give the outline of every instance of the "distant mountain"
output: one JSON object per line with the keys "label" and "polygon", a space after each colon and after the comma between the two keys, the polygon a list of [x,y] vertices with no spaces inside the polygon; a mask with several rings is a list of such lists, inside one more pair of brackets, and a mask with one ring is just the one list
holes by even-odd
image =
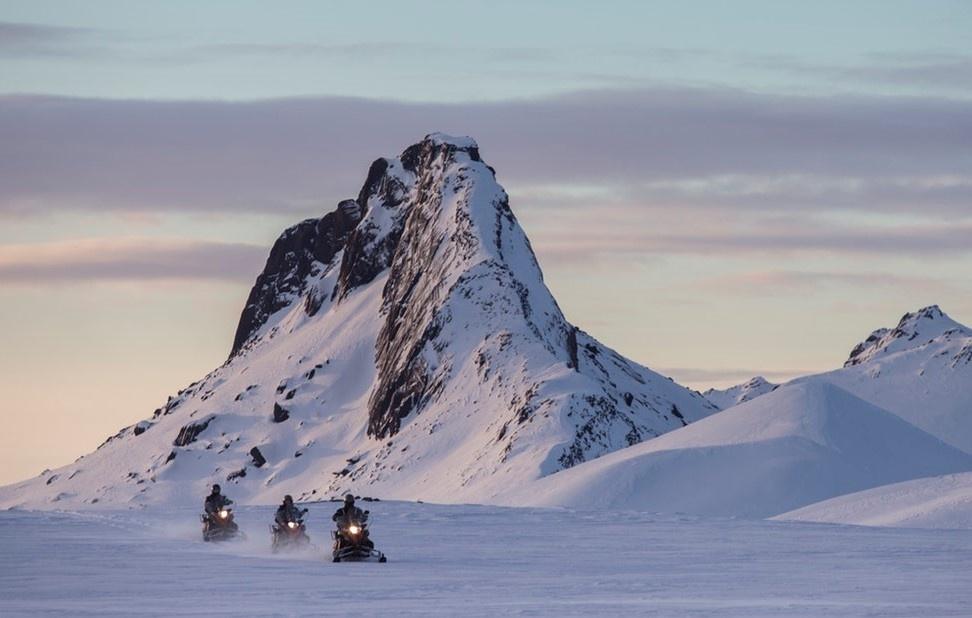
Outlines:
{"label": "distant mountain", "polygon": [[[833,371],[797,378],[793,383],[823,381],[837,385],[861,398],[893,413],[931,434],[972,455],[972,329],[953,320],[935,304],[904,315],[894,328],[879,328],[854,347],[843,367]],[[763,395],[777,387],[759,378],[755,378],[745,384],[721,391],[712,388],[703,395],[721,410]]]}
{"label": "distant mountain", "polygon": [[504,501],[517,504],[680,512],[702,515],[753,517],[772,516],[836,496],[918,477],[972,470],[972,457],[842,389],[822,381],[810,381],[785,386],[683,428],[539,480],[509,494]]}
{"label": "distant mountain", "polygon": [[842,369],[798,379],[797,382],[822,380],[837,385],[878,406],[888,410],[927,432],[968,453],[972,453],[972,329],[953,320],[936,306],[930,306],[913,313],[906,313],[895,328],[876,330],[864,341],[856,346]]}
{"label": "distant mountain", "polygon": [[492,169],[482,161],[474,140],[431,134],[396,157],[375,160],[356,199],[342,201],[333,212],[286,229],[274,245],[243,310],[227,363],[173,396],[149,418],[119,431],[93,453],[70,465],[0,491],[0,506],[64,507],[199,502],[210,483],[217,482],[238,502],[272,503],[288,492],[300,500],[329,497],[350,490],[392,498],[487,502],[506,490],[676,429],[716,411],[705,398],[617,354],[568,322],[545,285],[537,260]]}
{"label": "distant mountain", "polygon": [[771,383],[761,376],[757,376],[744,383],[725,389],[710,389],[704,392],[703,396],[719,409],[723,410],[775,390],[779,385]]}
{"label": "distant mountain", "polygon": [[780,515],[778,519],[875,526],[926,528],[972,529],[972,471],[924,478],[887,485],[830,499]]}
{"label": "distant mountain", "polygon": [[[907,352],[924,348],[942,338],[949,340],[954,336],[958,338],[972,337],[972,330],[953,320],[941,311],[937,305],[932,305],[911,313],[906,313],[894,329],[881,328],[876,330],[864,341],[855,346],[843,367],[855,367],[873,361],[888,358],[900,352]],[[966,356],[965,363],[971,362],[972,357]],[[960,359],[952,358],[953,366]],[[972,352],[972,347],[964,350]]]}

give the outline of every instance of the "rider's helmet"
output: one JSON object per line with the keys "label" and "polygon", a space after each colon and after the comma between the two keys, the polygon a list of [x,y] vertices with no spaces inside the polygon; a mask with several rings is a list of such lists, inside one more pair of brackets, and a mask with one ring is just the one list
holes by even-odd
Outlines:
{"label": "rider's helmet", "polygon": [[354,496],[350,493],[349,493],[344,497],[344,501],[345,505],[349,506],[353,506],[355,501]]}
{"label": "rider's helmet", "polygon": [[217,494],[221,493],[221,489],[219,485],[215,483],[212,487],[212,494]]}
{"label": "rider's helmet", "polygon": [[293,503],[293,499],[291,495],[287,494],[289,495],[285,495],[284,499],[284,503],[289,505]]}

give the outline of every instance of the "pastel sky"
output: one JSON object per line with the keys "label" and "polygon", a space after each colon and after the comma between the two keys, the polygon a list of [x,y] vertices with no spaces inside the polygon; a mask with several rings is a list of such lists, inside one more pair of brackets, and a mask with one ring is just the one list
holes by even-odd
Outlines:
{"label": "pastel sky", "polygon": [[507,191],[562,308],[573,322],[623,353],[694,388],[734,384],[760,373],[773,381],[840,366],[853,346],[875,328],[893,325],[903,313],[935,302],[959,322],[972,322],[972,2],[758,2],[189,2],[5,0],[0,7],[0,425],[0,484],[70,462],[125,425],[146,417],[170,395],[224,361],[246,295],[276,235],[296,221],[324,213],[359,190],[369,164],[435,131],[473,135]]}

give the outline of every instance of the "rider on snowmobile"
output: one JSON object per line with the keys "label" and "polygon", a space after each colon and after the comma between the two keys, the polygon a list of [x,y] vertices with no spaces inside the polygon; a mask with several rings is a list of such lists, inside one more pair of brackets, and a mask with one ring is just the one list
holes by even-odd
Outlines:
{"label": "rider on snowmobile", "polygon": [[234,502],[221,494],[221,487],[217,484],[213,484],[211,494],[206,497],[204,504],[204,510],[207,515],[211,517],[227,506]]}
{"label": "rider on snowmobile", "polygon": [[[364,511],[355,506],[354,496],[349,493],[344,497],[344,506],[338,509],[332,517],[332,520],[337,523],[338,528],[337,535],[339,542],[343,541],[342,529],[349,526],[353,523],[362,524],[367,521],[368,511]],[[374,543],[370,540],[368,530],[364,529],[361,543],[370,548],[374,548]]]}
{"label": "rider on snowmobile", "polygon": [[286,495],[282,503],[276,511],[275,518],[276,524],[281,528],[286,526],[288,522],[300,522],[302,518],[308,511],[308,509],[299,509],[295,506],[291,495]]}

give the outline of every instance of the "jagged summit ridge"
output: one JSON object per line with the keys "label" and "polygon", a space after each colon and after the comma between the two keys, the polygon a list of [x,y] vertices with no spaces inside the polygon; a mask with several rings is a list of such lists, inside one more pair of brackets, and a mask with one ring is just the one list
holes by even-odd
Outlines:
{"label": "jagged summit ridge", "polygon": [[243,310],[229,360],[173,397],[150,418],[116,433],[96,452],[67,467],[0,493],[0,505],[148,504],[197,497],[210,482],[224,483],[240,501],[271,503],[284,492],[308,500],[351,490],[389,498],[489,502],[511,488],[683,426],[716,411],[702,396],[621,356],[567,321],[544,282],[540,266],[501,186],[473,140],[432,134],[393,157],[374,160],[356,199],[343,200],[333,212],[288,228],[274,245]]}
{"label": "jagged summit ridge", "polygon": [[881,355],[885,355],[920,346],[943,336],[972,336],[972,330],[954,321],[941,310],[938,305],[931,305],[914,312],[906,313],[894,329],[880,328],[871,333],[866,340],[855,346],[843,367],[849,367],[862,364]]}

